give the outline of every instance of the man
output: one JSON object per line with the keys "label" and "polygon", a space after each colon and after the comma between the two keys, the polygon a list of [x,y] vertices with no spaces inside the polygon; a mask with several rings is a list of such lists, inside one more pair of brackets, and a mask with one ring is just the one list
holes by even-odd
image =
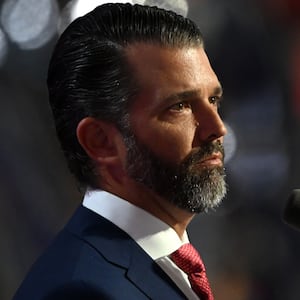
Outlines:
{"label": "man", "polygon": [[224,177],[222,140],[226,130],[218,112],[222,89],[204,51],[202,36],[194,23],[174,13],[151,7],[126,4],[106,4],[73,22],[60,37],[50,63],[48,78],[50,101],[56,123],[57,133],[71,170],[86,191],[83,203],[43,256],[36,263],[13,299],[200,299],[213,299],[204,270],[201,266],[202,286],[198,289],[185,268],[177,266],[176,252],[182,245],[189,246],[186,229],[195,214],[217,207],[226,192]]}

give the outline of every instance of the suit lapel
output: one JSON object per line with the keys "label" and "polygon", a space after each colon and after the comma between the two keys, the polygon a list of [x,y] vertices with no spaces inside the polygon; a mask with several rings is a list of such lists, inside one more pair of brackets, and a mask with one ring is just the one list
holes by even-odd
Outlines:
{"label": "suit lapel", "polygon": [[84,239],[100,252],[108,261],[121,267],[127,269],[127,276],[130,281],[147,296],[151,299],[187,299],[169,277],[134,240],[118,227],[109,221],[84,207],[80,207],[75,214],[67,226],[67,229],[80,236]]}
{"label": "suit lapel", "polygon": [[144,251],[134,242],[134,246],[132,249],[132,255],[130,265],[127,274],[129,279],[141,290],[151,299],[186,299],[186,298],[179,289],[176,285],[169,277],[152,259],[148,254]]}

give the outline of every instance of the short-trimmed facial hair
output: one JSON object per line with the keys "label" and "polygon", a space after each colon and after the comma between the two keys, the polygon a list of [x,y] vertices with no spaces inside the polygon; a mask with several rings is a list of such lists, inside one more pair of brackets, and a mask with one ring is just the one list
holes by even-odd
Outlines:
{"label": "short-trimmed facial hair", "polygon": [[143,144],[132,134],[125,136],[125,143],[127,147],[127,171],[130,177],[138,182],[143,184],[160,196],[169,201],[178,207],[190,212],[195,213],[206,212],[217,207],[226,194],[225,170],[223,166],[211,167],[200,166],[200,162],[206,157],[211,155],[216,152],[221,152],[224,159],[224,148],[220,141],[210,142],[192,151],[180,164],[176,164],[168,162],[154,154],[147,146]]}

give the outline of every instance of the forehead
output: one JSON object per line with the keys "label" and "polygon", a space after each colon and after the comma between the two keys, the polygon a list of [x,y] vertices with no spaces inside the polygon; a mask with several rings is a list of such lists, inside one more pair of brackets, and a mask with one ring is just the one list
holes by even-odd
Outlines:
{"label": "forehead", "polygon": [[202,47],[170,48],[164,48],[158,45],[144,44],[136,44],[127,48],[126,52],[128,60],[140,90],[141,91],[155,92],[161,94],[155,96],[165,97],[175,92],[182,92],[186,90],[203,90],[209,88],[216,88],[219,84],[217,77],[212,68],[205,52]]}

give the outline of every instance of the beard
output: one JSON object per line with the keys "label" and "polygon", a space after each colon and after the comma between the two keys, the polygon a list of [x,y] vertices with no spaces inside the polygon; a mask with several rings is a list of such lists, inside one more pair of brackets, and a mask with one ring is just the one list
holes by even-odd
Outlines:
{"label": "beard", "polygon": [[193,150],[183,161],[178,164],[168,162],[159,157],[155,154],[146,146],[139,142],[133,134],[125,136],[125,143],[127,147],[127,164],[126,168],[130,177],[140,183],[143,184],[160,196],[182,209],[194,213],[206,212],[219,206],[226,193],[225,171],[223,166],[213,167],[200,167],[200,163],[204,158],[217,152],[221,152],[224,159],[224,148],[220,141],[207,143],[199,148]]}

